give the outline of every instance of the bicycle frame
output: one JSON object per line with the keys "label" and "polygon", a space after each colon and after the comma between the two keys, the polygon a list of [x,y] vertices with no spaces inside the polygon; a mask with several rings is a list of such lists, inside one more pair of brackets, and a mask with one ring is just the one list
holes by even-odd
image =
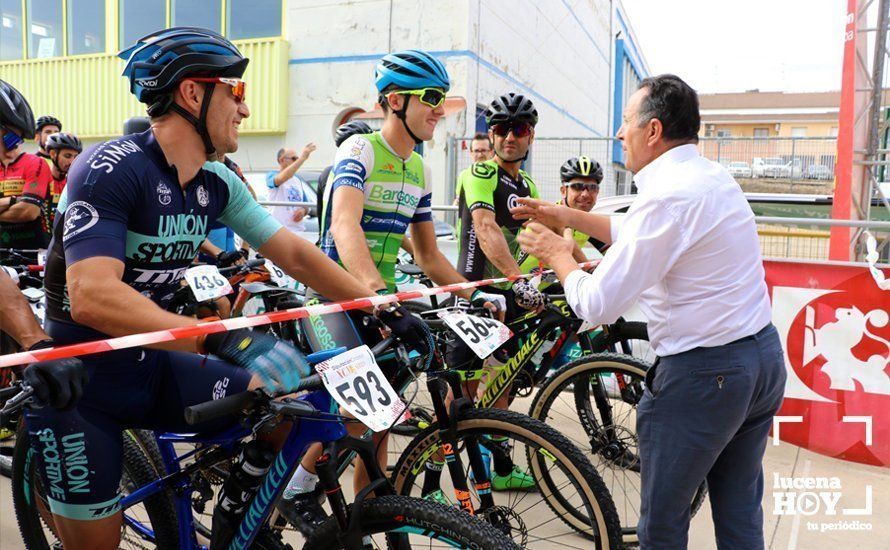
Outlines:
{"label": "bicycle frame", "polygon": [[[582,322],[575,317],[565,300],[555,300],[540,314],[531,312],[507,324],[514,332],[516,341],[522,343],[505,365],[495,368],[496,375],[487,381],[483,393],[476,401],[476,406],[480,408],[492,407],[516,379],[530,364],[532,358],[544,343],[552,337],[552,333],[557,329],[563,329],[561,334],[538,368],[532,371],[533,382],[537,382],[548,371],[550,366],[568,340],[570,333],[575,332]],[[580,338],[583,347],[587,338]],[[476,371],[462,371],[462,373],[473,373]],[[477,369],[481,373],[486,369]]]}
{"label": "bicycle frame", "polygon": [[[336,478],[335,461],[328,461],[326,466],[322,460],[337,455],[340,446],[356,452],[368,468],[372,483],[355,498],[358,502],[373,490],[379,494],[393,494],[382,471],[376,465],[374,446],[371,442],[348,438],[343,423],[328,419],[317,419],[306,416],[296,418],[283,446],[273,461],[259,488],[250,503],[229,547],[235,549],[248,548],[270,516],[275,504],[309,445],[318,442],[326,443],[325,452],[319,460],[319,477],[332,503],[332,507],[347,541],[354,544],[357,535],[352,532],[345,501]],[[191,475],[207,463],[216,463],[235,454],[234,447],[237,442],[251,434],[251,429],[236,425],[218,434],[207,436],[195,434],[160,433],[156,437],[167,473],[164,477],[138,489],[121,500],[125,523],[149,541],[155,539],[151,529],[125,513],[127,509],[158,493],[170,489],[174,494],[181,549],[204,549],[198,543],[193,524],[191,494],[196,490],[191,481]],[[178,457],[174,447],[174,443],[192,443],[219,446],[226,450],[202,462],[202,458],[182,468],[181,461],[194,455],[194,451]],[[316,411],[331,411],[332,398],[325,390],[313,392],[300,399],[309,402]]]}

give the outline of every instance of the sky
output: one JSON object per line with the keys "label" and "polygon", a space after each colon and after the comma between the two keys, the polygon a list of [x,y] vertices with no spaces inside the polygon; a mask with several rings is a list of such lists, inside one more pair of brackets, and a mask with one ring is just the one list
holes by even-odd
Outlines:
{"label": "sky", "polygon": [[737,92],[749,90],[798,92],[840,90],[846,0],[621,0],[652,74],[671,72],[681,77],[700,93]]}

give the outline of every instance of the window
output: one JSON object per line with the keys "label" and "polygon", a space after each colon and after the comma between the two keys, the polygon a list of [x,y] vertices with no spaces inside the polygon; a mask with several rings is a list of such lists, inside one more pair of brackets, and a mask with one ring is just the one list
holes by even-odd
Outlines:
{"label": "window", "polygon": [[0,61],[20,59],[23,57],[22,44],[22,5],[20,0],[0,0]]}
{"label": "window", "polygon": [[753,137],[758,138],[764,138],[769,137],[769,128],[754,128],[753,133]]}
{"label": "window", "polygon": [[29,0],[26,7],[28,18],[28,58],[45,58],[61,56],[63,44],[62,3],[58,0]]}
{"label": "window", "polygon": [[264,37],[278,36],[282,35],[281,9],[282,11],[281,0],[227,0],[227,37],[233,40]]}
{"label": "window", "polygon": [[806,137],[807,135],[807,128],[805,127],[792,127],[791,132],[791,136],[794,137]]}
{"label": "window", "polygon": [[120,49],[124,49],[132,45],[140,38],[152,32],[166,27],[166,0],[120,0]]}
{"label": "window", "polygon": [[731,130],[729,129],[718,129],[716,133],[717,137],[728,138],[732,136]]}
{"label": "window", "polygon": [[221,4],[220,0],[171,0],[171,15],[172,19],[171,26],[197,26],[220,32],[221,20]]}
{"label": "window", "polygon": [[67,55],[76,55],[105,52],[106,48],[105,33],[105,0],[68,0],[67,6],[68,26],[68,48]]}
{"label": "window", "polygon": [[835,137],[835,139],[838,135],[838,127],[830,127],[828,134],[829,137]]}

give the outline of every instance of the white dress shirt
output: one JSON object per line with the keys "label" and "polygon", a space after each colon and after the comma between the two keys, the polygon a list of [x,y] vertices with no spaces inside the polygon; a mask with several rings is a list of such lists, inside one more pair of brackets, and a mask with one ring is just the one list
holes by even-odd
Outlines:
{"label": "white dress shirt", "polygon": [[682,145],[667,151],[637,173],[635,179],[639,193],[621,224],[613,223],[613,244],[592,275],[577,269],[567,277],[564,285],[568,302],[578,316],[594,323],[612,323],[637,301],[648,322],[649,339],[656,354],[663,357],[699,347],[719,346],[756,333],[771,321],[771,312],[754,215],[740,187],[723,167],[700,156],[695,145]]}

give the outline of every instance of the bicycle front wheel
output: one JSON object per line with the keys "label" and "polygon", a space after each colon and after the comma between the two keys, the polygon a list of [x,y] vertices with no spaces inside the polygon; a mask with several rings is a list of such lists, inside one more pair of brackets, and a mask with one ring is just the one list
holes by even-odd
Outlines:
{"label": "bicycle front wheel", "polygon": [[[580,450],[554,429],[524,415],[506,410],[486,409],[463,410],[456,424],[456,433],[465,474],[470,479],[469,459],[466,450],[468,440],[479,442],[489,455],[488,465],[492,476],[494,508],[479,511],[493,520],[498,528],[509,533],[514,542],[527,548],[552,548],[557,545],[567,548],[619,548],[621,544],[620,526],[617,513],[607,489],[593,467]],[[437,453],[442,445],[438,423],[434,423],[415,438],[400,458],[394,470],[392,479],[396,492],[403,495],[422,496],[430,490],[426,478],[426,461]],[[441,478],[441,496],[450,501],[456,502],[447,468]],[[469,482],[474,506],[479,510],[480,498],[475,492],[474,483]],[[498,481],[499,469],[504,476]]]}
{"label": "bicycle front wheel", "polygon": [[[41,459],[30,446],[30,436],[23,421],[19,425],[13,458],[12,492],[14,509],[22,538],[27,548],[45,550],[61,547],[58,531],[50,509],[45,486],[38,470],[37,462]],[[120,548],[179,548],[178,524],[171,493],[167,491],[156,494],[124,512],[127,518],[121,530]],[[141,446],[126,431],[123,440],[123,467],[121,489],[123,494],[128,494],[157,479],[155,468]],[[140,529],[133,528],[138,522]]]}
{"label": "bicycle front wheel", "polygon": [[[402,549],[413,548],[468,548],[481,550],[518,548],[508,537],[490,525],[460,511],[419,499],[391,495],[362,501],[360,529],[362,537],[370,537],[373,547]],[[338,538],[343,532],[335,517],[330,517],[314,531],[303,548],[307,550],[329,550],[345,548]],[[350,505],[350,514],[354,509],[354,505]]]}

